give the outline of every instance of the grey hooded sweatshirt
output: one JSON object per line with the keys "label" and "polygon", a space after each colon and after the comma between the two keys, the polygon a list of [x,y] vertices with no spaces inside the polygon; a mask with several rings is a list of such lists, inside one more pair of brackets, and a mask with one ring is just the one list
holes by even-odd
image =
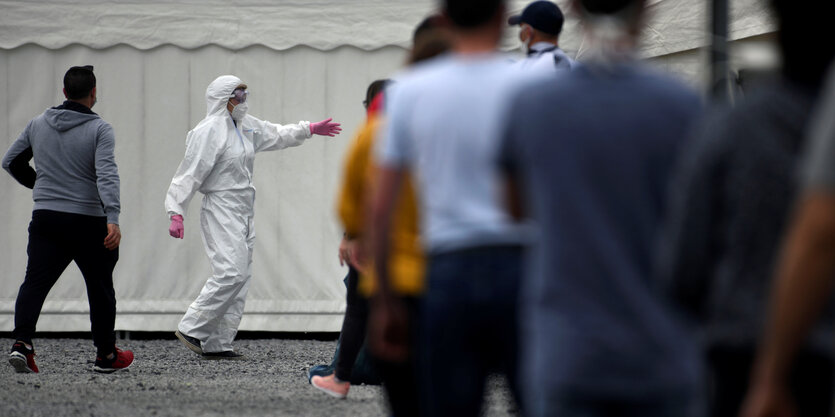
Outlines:
{"label": "grey hooded sweatshirt", "polygon": [[[88,108],[75,102],[67,101],[60,106],[48,109],[41,115],[31,120],[19,137],[12,145],[3,158],[1,166],[23,185],[33,189],[34,210],[49,210],[101,217],[106,216],[108,224],[118,224],[120,211],[120,182],[114,154],[115,139],[112,127]],[[34,170],[28,163],[34,157],[36,166]]]}

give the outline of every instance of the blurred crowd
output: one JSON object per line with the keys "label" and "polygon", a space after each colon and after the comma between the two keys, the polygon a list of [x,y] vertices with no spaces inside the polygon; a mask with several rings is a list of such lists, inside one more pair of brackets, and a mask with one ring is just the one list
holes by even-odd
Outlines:
{"label": "blurred crowd", "polygon": [[[310,370],[313,386],[343,399],[353,383],[382,381],[393,416],[476,416],[481,412],[487,377],[496,372],[506,375],[521,416],[828,416],[832,414],[835,306],[831,301],[835,271],[835,83],[826,81],[835,47],[825,41],[826,16],[809,1],[771,0],[777,22],[782,68],[732,104],[706,96],[638,59],[638,42],[645,20],[646,0],[574,0],[570,5],[581,21],[586,54],[576,62],[558,46],[565,15],[555,3],[537,0],[509,19],[503,0],[444,0],[439,11],[416,27],[406,68],[388,80],[373,82],[366,97],[367,118],[348,151],[338,210],[345,232],[338,257],[349,266],[346,314],[334,363]],[[504,30],[517,30],[528,56],[514,63],[496,49]]]}

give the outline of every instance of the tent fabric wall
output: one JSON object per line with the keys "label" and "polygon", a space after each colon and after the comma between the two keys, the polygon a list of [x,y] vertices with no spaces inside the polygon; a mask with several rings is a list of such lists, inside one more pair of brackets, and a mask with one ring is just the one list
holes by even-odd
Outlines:
{"label": "tent fabric wall", "polygon": [[10,49],[31,41],[50,49],[59,49],[71,43],[79,43],[98,49],[124,43],[139,49],[149,49],[164,44],[172,44],[187,49],[199,48],[209,43],[231,49],[240,49],[255,45],[263,45],[276,51],[303,45],[322,50],[330,50],[345,44],[346,39],[357,48],[370,50],[389,45],[408,46],[414,25],[434,8],[432,1],[348,0],[339,1],[325,0],[304,1],[270,0],[229,1],[225,0],[197,0],[170,2],[155,0],[139,2],[127,0],[36,0],[32,1],[0,1],[0,7],[6,16],[7,31],[14,36],[0,38],[0,48]]}
{"label": "tent fabric wall", "polygon": [[[211,44],[235,50],[259,44],[274,50],[283,50],[302,45],[325,51],[347,44],[367,51],[387,46],[408,47],[414,25],[436,8],[434,0],[310,0],[181,0],[174,2],[151,0],[139,3],[132,0],[40,0],[20,1],[0,0],[0,8],[4,11],[3,26],[0,30],[0,49],[12,49],[30,42],[54,50],[75,43],[98,49],[124,44],[143,50],[172,44],[188,50]],[[706,34],[709,1],[669,0],[648,0],[648,23],[641,48],[642,56],[653,57],[695,49],[708,45],[709,38]],[[735,40],[774,31],[773,17],[765,0],[735,0],[730,8],[730,39]],[[568,17],[561,40],[563,49],[582,52],[582,34],[569,0],[556,0]],[[508,1],[510,13],[519,13],[529,0]],[[503,43],[503,50],[519,46],[511,30]]]}
{"label": "tent fabric wall", "polygon": [[[204,88],[218,75],[232,73],[250,85],[250,114],[281,124],[332,117],[344,125],[343,135],[336,138],[315,137],[300,147],[259,155],[256,159],[256,242],[253,280],[241,329],[265,331],[336,331],[340,327],[344,305],[343,267],[339,266],[336,255],[341,232],[334,210],[344,153],[364,114],[360,104],[369,81],[394,75],[403,62],[414,25],[434,8],[434,0],[180,0],[176,2],[120,0],[0,0],[0,147],[4,152],[31,118],[62,101],[61,78],[70,65],[95,64],[100,100],[95,109],[116,131],[116,155],[122,182],[122,244],[114,278],[118,302],[117,330],[171,331],[210,273],[198,227],[199,195],[194,199],[185,218],[186,237],[182,241],[169,238],[163,200],[169,181],[182,157],[186,132],[205,116]],[[660,66],[698,83],[703,66],[697,49],[707,44],[706,3],[686,0],[652,0],[648,2],[652,14],[640,53]],[[0,332],[13,329],[14,301],[25,270],[27,229],[32,207],[31,192],[7,176],[0,178],[0,264]],[[39,331],[81,331],[89,329],[87,300],[81,275],[72,264],[47,299]],[[735,0],[732,10],[732,39],[741,39],[773,31],[773,24],[762,0]],[[572,55],[583,49],[581,30],[569,11],[560,45]],[[516,30],[508,30],[502,49],[519,51]],[[528,1],[512,0],[508,10],[518,13]],[[556,1],[568,12],[568,0]]]}

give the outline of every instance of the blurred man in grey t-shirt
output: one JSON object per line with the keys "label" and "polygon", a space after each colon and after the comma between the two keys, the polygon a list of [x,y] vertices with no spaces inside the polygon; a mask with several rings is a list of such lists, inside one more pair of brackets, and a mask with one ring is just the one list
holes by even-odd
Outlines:
{"label": "blurred man in grey t-shirt", "polygon": [[516,334],[516,302],[525,232],[503,211],[498,170],[494,163],[498,156],[497,120],[506,99],[505,91],[518,73],[496,49],[504,24],[504,0],[445,0],[444,13],[452,24],[453,52],[414,67],[398,78],[387,97],[386,111],[387,123],[375,150],[379,166],[374,206],[374,257],[379,281],[387,277],[389,221],[403,174],[408,171],[414,180],[421,219],[421,239],[428,258],[426,288],[418,315],[417,350],[423,413],[428,416],[476,416],[481,408],[486,379],[495,369],[508,375],[511,388],[516,388],[517,339]]}

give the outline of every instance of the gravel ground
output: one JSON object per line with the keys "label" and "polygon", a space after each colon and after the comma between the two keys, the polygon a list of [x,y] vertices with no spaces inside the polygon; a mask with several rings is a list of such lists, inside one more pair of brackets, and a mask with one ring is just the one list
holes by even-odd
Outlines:
{"label": "gravel ground", "polygon": [[[377,386],[352,386],[348,398],[344,400],[334,399],[314,389],[307,381],[307,369],[314,365],[329,363],[336,343],[332,341],[270,339],[238,340],[235,348],[248,357],[247,361],[207,361],[188,350],[173,338],[169,340],[125,340],[117,342],[121,348],[133,350],[137,358],[129,369],[111,374],[98,374],[91,370],[95,352],[90,339],[35,339],[36,361],[41,371],[37,374],[17,374],[8,364],[0,363],[0,416],[227,416],[386,416],[386,406],[381,388]],[[486,416],[514,416],[514,406],[503,378],[494,377],[489,381]]]}

